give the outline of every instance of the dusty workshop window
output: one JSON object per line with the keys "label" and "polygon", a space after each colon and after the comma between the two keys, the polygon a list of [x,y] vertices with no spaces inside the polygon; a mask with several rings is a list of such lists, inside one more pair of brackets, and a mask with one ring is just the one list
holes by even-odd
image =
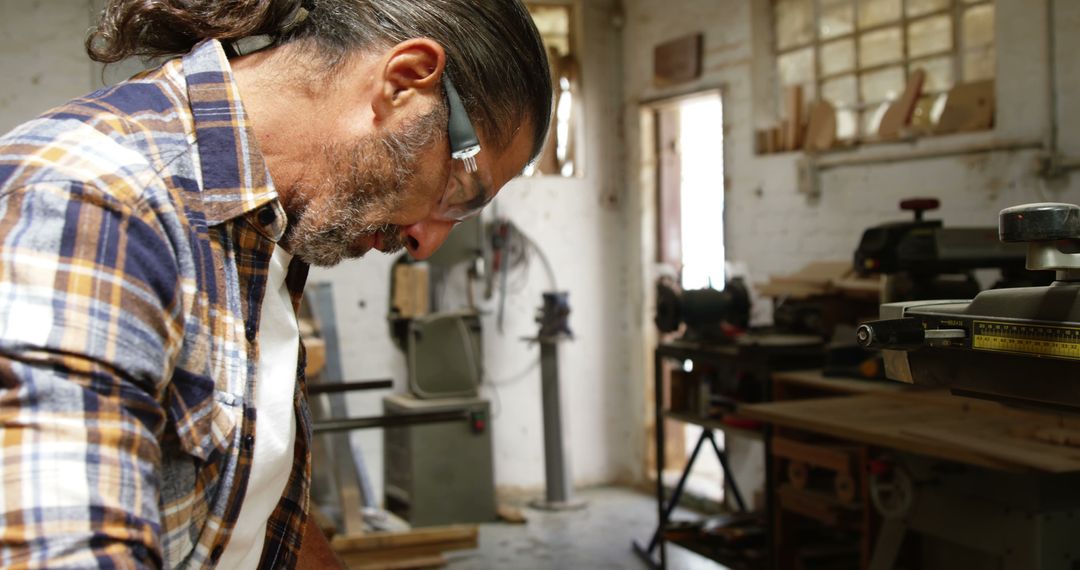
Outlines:
{"label": "dusty workshop window", "polygon": [[580,119],[580,69],[573,30],[574,12],[572,3],[552,0],[547,2],[526,2],[527,7],[535,22],[547,49],[555,92],[555,114],[544,152],[530,174],[556,175],[570,177],[582,174],[577,158],[577,141]]}
{"label": "dusty workshop window", "polygon": [[945,105],[945,95],[954,85],[993,79],[995,73],[994,0],[773,0],[773,22],[777,70],[781,90],[800,85],[807,100],[819,98],[829,101],[836,109],[837,138],[849,140],[862,140],[874,137],[889,104],[904,92],[908,77],[919,68],[927,75],[912,117],[912,126],[927,130],[936,123]]}

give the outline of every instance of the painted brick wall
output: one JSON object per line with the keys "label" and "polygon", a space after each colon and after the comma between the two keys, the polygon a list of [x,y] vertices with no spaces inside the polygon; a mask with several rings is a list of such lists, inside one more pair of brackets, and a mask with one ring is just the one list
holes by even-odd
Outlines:
{"label": "painted brick wall", "polygon": [[[820,172],[820,197],[812,199],[800,193],[796,171],[801,152],[759,157],[753,153],[753,130],[768,125],[775,105],[769,77],[767,0],[626,0],[623,39],[625,126],[628,144],[626,199],[631,230],[630,274],[634,274],[631,306],[641,307],[635,332],[644,348],[656,342],[648,323],[652,313],[650,290],[656,273],[650,261],[654,256],[651,175],[653,167],[643,149],[648,124],[639,109],[639,102],[668,94],[651,86],[653,46],[690,33],[704,32],[704,75],[693,84],[680,86],[677,91],[720,86],[724,91],[727,249],[729,259],[746,263],[755,281],[794,271],[808,261],[824,259],[849,260],[863,229],[879,222],[907,217],[896,209],[899,199],[930,194],[941,198],[940,216],[947,225],[994,225],[1000,208],[1025,202],[1052,201],[1080,202],[1080,173],[1047,183],[1033,173],[1033,162],[1039,151],[997,152],[967,156],[837,168]],[[848,153],[864,157],[884,152],[907,152],[965,145],[1044,141],[1049,131],[1049,53],[1047,45],[1047,1],[998,0],[998,126],[993,132],[908,144]],[[1070,63],[1080,44],[1080,39],[1072,32],[1080,22],[1080,4],[1057,0],[1055,13],[1058,125],[1063,153],[1080,157],[1080,114],[1071,103],[1080,95],[1080,69]],[[652,362],[646,350],[634,363],[635,376],[647,384]],[[650,406],[642,399],[642,415],[646,417]],[[751,478],[756,466],[746,469]]]}

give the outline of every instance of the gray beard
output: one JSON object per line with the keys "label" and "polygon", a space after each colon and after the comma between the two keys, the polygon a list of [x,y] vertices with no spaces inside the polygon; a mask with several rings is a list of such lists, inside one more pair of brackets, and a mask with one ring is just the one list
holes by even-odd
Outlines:
{"label": "gray beard", "polygon": [[420,152],[436,140],[446,120],[445,107],[415,119],[398,132],[379,137],[368,136],[348,144],[327,144],[323,150],[329,175],[322,183],[305,187],[294,187],[289,195],[296,198],[286,205],[286,211],[294,213],[282,242],[295,256],[312,265],[330,267],[346,259],[361,257],[365,252],[357,249],[357,244],[366,237],[382,233],[382,250],[387,253],[399,252],[404,246],[401,229],[386,222],[401,204],[418,168]]}

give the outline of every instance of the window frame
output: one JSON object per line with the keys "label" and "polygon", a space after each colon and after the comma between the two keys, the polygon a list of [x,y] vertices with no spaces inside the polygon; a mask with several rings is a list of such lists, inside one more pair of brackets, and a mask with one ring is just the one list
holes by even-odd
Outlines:
{"label": "window frame", "polygon": [[[574,61],[574,76],[569,91],[571,95],[566,141],[566,156],[560,160],[556,153],[556,149],[545,149],[537,163],[526,170],[526,176],[539,176],[565,178],[580,178],[584,176],[584,155],[579,141],[583,140],[584,132],[582,73],[583,61],[581,47],[582,43],[579,22],[582,8],[577,0],[524,0],[525,7],[532,14],[532,7],[554,7],[566,9],[568,22],[566,43],[568,51],[566,55]],[[548,143],[558,145],[557,136],[558,127],[558,107],[554,108]],[[546,160],[554,160],[558,170],[553,172],[544,172],[539,163]],[[555,103],[559,103],[560,87],[557,83],[552,86],[556,90]],[[568,164],[571,170],[569,174],[565,173],[564,169]],[[545,47],[550,47],[545,36],[544,41]],[[547,156],[550,151],[553,156]],[[543,29],[540,36],[544,36]]]}
{"label": "window frame", "polygon": [[[952,84],[944,89],[929,90],[924,88],[920,98],[937,97],[948,92],[951,87],[964,82],[964,58],[969,50],[963,43],[963,17],[968,10],[983,6],[993,6],[995,20],[997,16],[996,0],[946,0],[949,6],[912,16],[908,15],[909,0],[900,0],[900,13],[898,19],[867,26],[859,24],[860,0],[851,0],[852,31],[823,38],[821,32],[823,14],[822,0],[804,0],[809,6],[811,32],[809,41],[791,43],[781,48],[777,30],[776,0],[770,0],[771,17],[770,22],[771,44],[776,72],[776,82],[779,94],[790,85],[784,84],[779,68],[783,56],[811,48],[813,55],[813,78],[807,83],[792,84],[812,87],[814,97],[824,99],[822,86],[829,81],[851,76],[855,79],[853,105],[835,105],[838,111],[853,111],[856,117],[855,134],[842,139],[857,143],[866,142],[876,138],[876,133],[867,132],[867,119],[883,105],[891,103],[896,98],[879,101],[866,101],[863,97],[862,80],[867,74],[899,67],[902,71],[905,82],[919,63],[947,57],[951,59]],[[951,16],[951,48],[911,56],[909,33],[911,24],[946,15]],[[860,63],[861,53],[860,41],[863,36],[889,29],[899,29],[901,53],[899,59],[865,66]],[[825,46],[841,41],[852,41],[852,66],[843,71],[825,74],[823,70],[822,50]],[[991,45],[996,55],[998,40],[996,33]]]}

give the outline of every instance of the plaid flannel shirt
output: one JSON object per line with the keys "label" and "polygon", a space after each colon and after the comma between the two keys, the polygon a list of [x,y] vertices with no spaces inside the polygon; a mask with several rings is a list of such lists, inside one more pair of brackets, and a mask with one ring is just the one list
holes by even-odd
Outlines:
{"label": "plaid flannel shirt", "polygon": [[[260,308],[273,247],[287,223],[243,108],[225,54],[217,41],[206,41],[187,55],[131,80],[77,99],[11,131],[0,140],[0,543],[0,566],[5,568],[84,567],[212,567],[225,546],[238,515],[251,468],[256,418],[254,407]],[[293,567],[307,516],[310,475],[310,418],[305,401],[302,348],[294,399],[298,426],[292,473],[283,496],[269,522],[261,567]],[[308,266],[294,260],[286,280],[296,307]]]}

